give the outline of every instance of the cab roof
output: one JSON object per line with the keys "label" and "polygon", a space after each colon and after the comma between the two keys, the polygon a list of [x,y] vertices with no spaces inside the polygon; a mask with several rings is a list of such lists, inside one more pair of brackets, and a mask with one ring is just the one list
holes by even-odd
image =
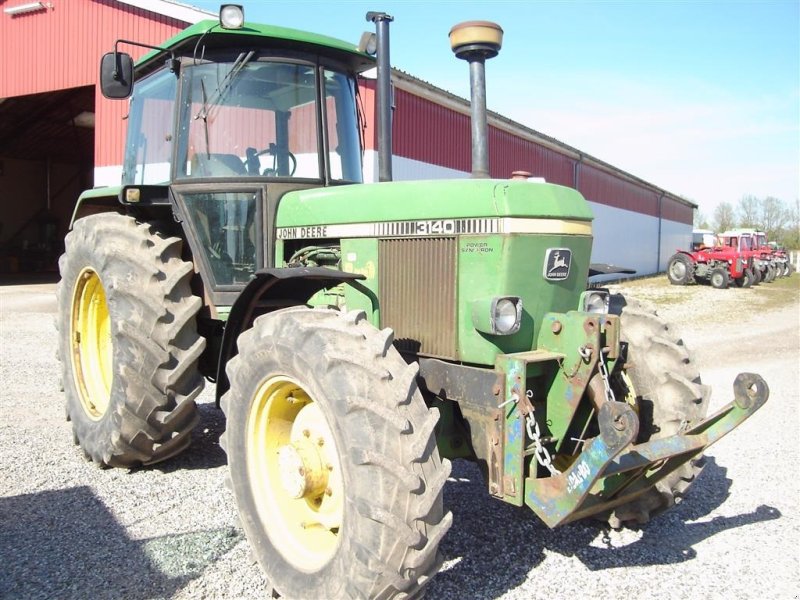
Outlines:
{"label": "cab roof", "polygon": [[[284,27],[263,24],[247,23],[240,29],[223,29],[218,20],[203,20],[188,27],[160,45],[161,48],[180,54],[192,53],[199,42],[211,47],[222,48],[244,44],[283,49],[317,52],[331,56],[343,61],[359,72],[375,67],[375,59],[367,54],[359,51],[355,45],[332,37]],[[164,54],[157,50],[153,50],[138,60],[135,67],[138,72],[147,71],[153,66],[153,62]]]}

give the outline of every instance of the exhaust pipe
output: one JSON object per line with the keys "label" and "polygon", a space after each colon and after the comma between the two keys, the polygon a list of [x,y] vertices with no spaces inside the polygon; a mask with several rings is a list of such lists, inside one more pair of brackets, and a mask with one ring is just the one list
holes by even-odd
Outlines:
{"label": "exhaust pipe", "polygon": [[394,18],[383,12],[367,12],[366,20],[375,23],[376,29],[377,55],[377,87],[378,140],[379,182],[392,181],[392,115],[391,76],[389,24]]}
{"label": "exhaust pipe", "polygon": [[452,50],[457,58],[469,61],[470,71],[471,121],[472,157],[472,178],[489,178],[488,143],[485,74],[485,61],[496,56],[501,48],[503,31],[499,25],[485,21],[470,21],[455,25],[450,31],[449,36]]}

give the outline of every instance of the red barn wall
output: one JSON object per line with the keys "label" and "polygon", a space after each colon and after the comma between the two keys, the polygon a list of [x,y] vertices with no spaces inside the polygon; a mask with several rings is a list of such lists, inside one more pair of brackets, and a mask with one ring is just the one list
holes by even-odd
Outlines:
{"label": "red barn wall", "polygon": [[[14,16],[0,12],[0,98],[38,93],[97,84],[100,56],[113,49],[116,39],[130,39],[151,44],[158,44],[186,27],[186,23],[109,0],[48,0],[52,8]],[[95,91],[95,166],[121,165],[124,140],[124,117],[127,113],[127,102],[105,100],[97,87]],[[131,54],[136,59],[148,50],[132,46],[123,46],[122,50]]]}

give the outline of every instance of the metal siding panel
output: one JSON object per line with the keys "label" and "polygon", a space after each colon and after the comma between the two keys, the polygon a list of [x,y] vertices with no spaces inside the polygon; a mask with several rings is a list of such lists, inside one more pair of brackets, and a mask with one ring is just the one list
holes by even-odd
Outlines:
{"label": "metal siding panel", "polygon": [[684,224],[693,224],[694,209],[671,198],[664,198],[662,202],[662,218]]}
{"label": "metal siding panel", "polygon": [[395,332],[395,343],[400,350],[418,353],[422,355],[451,359],[457,359],[456,318],[456,237],[443,238],[387,239],[379,240],[379,292],[382,327],[392,327]]}
{"label": "metal siding panel", "polygon": [[455,112],[440,105],[402,90],[395,89],[395,102],[396,106],[393,125],[393,154],[428,163],[463,171],[469,171],[471,159],[469,117]]}
{"label": "metal siding panel", "polygon": [[654,191],[646,189],[634,183],[618,178],[611,174],[586,164],[581,165],[578,190],[589,200],[612,207],[624,209],[652,216],[658,216],[658,196]]}
{"label": "metal siding panel", "polygon": [[[393,151],[395,155],[464,172],[471,172],[471,133],[469,116],[403,90],[395,90],[395,109]],[[568,157],[500,129],[489,126],[490,171],[493,177],[508,178],[514,170],[528,170],[535,176],[542,176],[550,182],[571,186],[573,182],[573,161]]]}
{"label": "metal siding panel", "polygon": [[518,170],[527,171],[536,177],[543,177],[549,182],[569,186],[573,186],[573,179],[574,161],[568,157],[557,152],[515,135],[507,131],[490,127],[489,136],[490,172],[493,177],[502,178],[509,178],[512,172]]}

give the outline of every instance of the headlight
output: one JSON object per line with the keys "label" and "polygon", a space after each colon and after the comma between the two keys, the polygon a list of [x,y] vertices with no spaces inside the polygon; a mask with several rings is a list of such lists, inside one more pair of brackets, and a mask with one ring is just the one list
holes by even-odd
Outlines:
{"label": "headlight", "polygon": [[476,300],[472,302],[472,318],[474,327],[479,331],[493,335],[510,335],[519,331],[521,325],[522,311],[522,303],[521,298],[512,296]]}
{"label": "headlight", "polygon": [[605,291],[593,290],[584,292],[581,296],[581,302],[582,310],[586,312],[598,314],[607,314],[609,310],[610,295]]}
{"label": "headlight", "polygon": [[502,335],[506,335],[517,332],[519,330],[521,318],[521,299],[517,298],[501,298],[496,300],[492,309],[492,319],[494,328],[497,333]]}
{"label": "headlight", "polygon": [[243,27],[244,21],[243,8],[241,5],[231,4],[223,4],[220,9],[220,13],[219,17],[221,27],[225,29],[239,29]]}

